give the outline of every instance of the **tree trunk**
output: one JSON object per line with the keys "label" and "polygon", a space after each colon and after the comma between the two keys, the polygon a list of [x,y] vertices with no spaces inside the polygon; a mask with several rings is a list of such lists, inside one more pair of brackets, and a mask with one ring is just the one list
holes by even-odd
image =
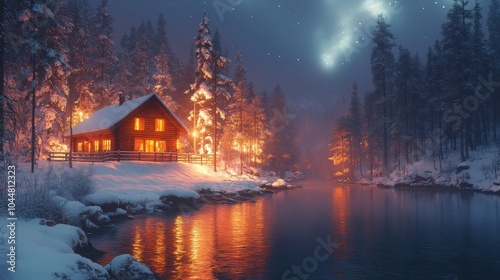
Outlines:
{"label": "tree trunk", "polygon": [[36,98],[36,61],[35,54],[32,54],[32,110],[31,131],[32,135],[31,140],[31,172],[34,173],[35,157],[36,144],[35,125],[35,120]]}

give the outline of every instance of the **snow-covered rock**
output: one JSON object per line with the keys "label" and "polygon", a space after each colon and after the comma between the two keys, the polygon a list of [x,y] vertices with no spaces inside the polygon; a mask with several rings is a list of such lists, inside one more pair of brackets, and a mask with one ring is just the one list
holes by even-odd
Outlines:
{"label": "snow-covered rock", "polygon": [[108,216],[103,213],[101,207],[97,206],[87,206],[81,203],[82,202],[68,200],[62,197],[54,196],[53,199],[55,202],[62,206],[63,210],[63,217],[69,224],[82,227],[83,229],[90,230],[96,229],[101,226],[109,224],[110,220]]}
{"label": "snow-covered rock", "polygon": [[274,182],[272,183],[272,187],[283,187],[288,185],[288,183],[283,179],[280,178],[278,179]]}
{"label": "snow-covered rock", "polygon": [[160,199],[165,198],[163,197],[173,196],[181,198],[192,198],[196,199],[200,197],[200,196],[196,191],[190,190],[166,190],[162,192],[160,196]]}
{"label": "snow-covered rock", "polygon": [[110,275],[111,279],[122,280],[136,279],[147,280],[154,280],[156,279],[152,271],[145,265],[139,262],[129,254],[124,254],[114,258],[105,268]]}

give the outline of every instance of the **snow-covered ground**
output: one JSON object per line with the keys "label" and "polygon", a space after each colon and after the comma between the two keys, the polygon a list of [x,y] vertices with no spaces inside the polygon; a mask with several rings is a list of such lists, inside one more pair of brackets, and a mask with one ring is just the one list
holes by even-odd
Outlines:
{"label": "snow-covered ground", "polygon": [[[15,272],[9,272],[5,266],[6,262],[7,246],[0,246],[0,252],[2,256],[2,274],[5,275],[8,273],[9,279],[18,279],[22,280],[33,279],[56,279],[58,275],[62,279],[87,279],[94,277],[93,279],[107,279],[102,277],[107,276],[106,270],[101,266],[75,253],[73,249],[78,246],[85,246],[87,242],[87,238],[84,232],[79,228],[63,224],[59,224],[52,227],[44,225],[40,225],[40,219],[34,219],[30,221],[18,220],[16,223],[16,231]],[[6,217],[0,217],[0,228],[4,229],[7,222]],[[8,242],[5,233],[0,240],[0,242]]]}
{"label": "snow-covered ground", "polygon": [[[261,179],[247,175],[239,176],[223,171],[213,172],[212,167],[181,163],[170,162],[164,163],[142,162],[107,162],[92,165],[93,177],[96,184],[96,189],[95,193],[85,196],[83,201],[100,205],[104,203],[118,202],[135,204],[147,201],[158,201],[161,195],[173,194],[179,197],[189,197],[198,198],[197,191],[207,188],[216,191],[236,192],[241,190],[254,189],[263,183]],[[77,163],[74,167],[79,168],[89,164],[83,163]]]}
{"label": "snow-covered ground", "polygon": [[[452,153],[441,161],[441,168],[438,160],[423,159],[412,164],[407,165],[401,170],[396,170],[387,177],[380,177],[375,179],[373,183],[382,184],[390,186],[403,185],[428,186],[437,186],[461,188],[467,188],[484,191],[496,192],[500,191],[500,171],[499,173],[500,161],[498,148],[493,147],[478,151],[471,151],[469,160],[464,162],[461,161],[459,153]],[[495,175],[495,168],[497,171]]]}

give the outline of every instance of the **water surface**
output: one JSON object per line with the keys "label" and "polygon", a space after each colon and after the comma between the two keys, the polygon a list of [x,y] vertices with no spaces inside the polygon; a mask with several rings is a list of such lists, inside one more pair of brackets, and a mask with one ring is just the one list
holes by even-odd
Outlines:
{"label": "water surface", "polygon": [[[500,196],[479,193],[443,190],[399,189],[378,188],[374,186],[342,185],[328,180],[306,180],[301,183],[304,188],[256,198],[256,202],[228,205],[205,206],[200,211],[179,215],[142,215],[133,220],[120,223],[102,233],[93,235],[90,239],[96,248],[107,253],[97,261],[103,265],[119,254],[128,253],[147,265],[163,279],[388,279],[499,279],[500,271]],[[326,242],[329,237],[336,246],[329,252],[321,246],[321,240]]]}

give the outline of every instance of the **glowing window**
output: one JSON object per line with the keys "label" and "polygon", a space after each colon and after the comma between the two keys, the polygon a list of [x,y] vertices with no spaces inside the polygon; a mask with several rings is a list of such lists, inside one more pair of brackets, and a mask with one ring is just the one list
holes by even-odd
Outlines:
{"label": "glowing window", "polygon": [[82,142],[78,142],[77,145],[77,151],[79,152],[83,152],[83,143]]}
{"label": "glowing window", "polygon": [[99,141],[95,140],[97,141],[94,141],[94,151],[99,151]]}
{"label": "glowing window", "polygon": [[155,152],[155,141],[153,140],[146,140],[145,143],[145,151],[148,152]]}
{"label": "glowing window", "polygon": [[110,151],[111,149],[111,140],[103,140],[103,145],[102,143],[103,149],[103,151]]}
{"label": "glowing window", "polygon": [[144,140],[140,139],[135,139],[134,142],[134,151],[144,151]]}
{"label": "glowing window", "polygon": [[143,118],[135,118],[134,121],[134,130],[138,131],[143,130],[145,130],[145,119]]}
{"label": "glowing window", "polygon": [[158,152],[166,152],[166,142],[164,141],[156,141],[155,145],[157,153]]}
{"label": "glowing window", "polygon": [[165,120],[163,119],[155,119],[155,131],[160,132],[165,131]]}

